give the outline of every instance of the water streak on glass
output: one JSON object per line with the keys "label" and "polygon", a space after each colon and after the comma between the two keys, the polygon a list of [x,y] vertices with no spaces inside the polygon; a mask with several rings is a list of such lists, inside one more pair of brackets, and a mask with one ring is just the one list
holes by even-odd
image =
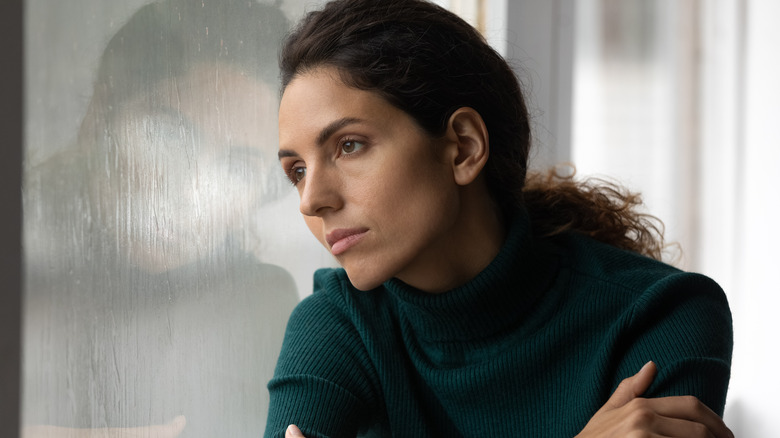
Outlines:
{"label": "water streak on glass", "polygon": [[181,437],[258,437],[264,429],[268,398],[265,386],[273,371],[288,315],[299,299],[299,290],[310,292],[312,267],[328,264],[300,224],[294,191],[284,182],[276,157],[279,89],[276,50],[288,26],[289,4],[283,12],[276,4],[237,0],[163,0],[154,2],[77,0],[64,6],[43,0],[27,1],[27,135],[24,189],[25,253],[23,417],[26,437],[86,436],[85,431],[116,427],[114,436],[154,435],[153,425],[182,426],[175,418],[187,418]]}

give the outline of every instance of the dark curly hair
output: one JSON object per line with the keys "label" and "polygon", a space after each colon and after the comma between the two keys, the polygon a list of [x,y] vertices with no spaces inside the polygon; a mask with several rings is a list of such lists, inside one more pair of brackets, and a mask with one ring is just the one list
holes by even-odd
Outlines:
{"label": "dark curly hair", "polygon": [[378,93],[390,103],[408,114],[434,138],[443,135],[448,119],[460,107],[472,107],[482,116],[490,136],[490,156],[484,171],[490,192],[507,216],[523,204],[529,212],[535,232],[549,236],[572,230],[586,234],[610,244],[660,259],[663,245],[661,229],[656,218],[636,211],[640,197],[617,186],[602,182],[575,182],[572,177],[561,177],[554,170],[545,175],[528,175],[528,161],[531,139],[529,116],[520,83],[509,65],[485,40],[479,32],[452,12],[423,0],[335,0],[326,4],[322,10],[309,12],[286,39],[280,57],[283,90],[296,76],[321,66],[335,67],[345,85]]}

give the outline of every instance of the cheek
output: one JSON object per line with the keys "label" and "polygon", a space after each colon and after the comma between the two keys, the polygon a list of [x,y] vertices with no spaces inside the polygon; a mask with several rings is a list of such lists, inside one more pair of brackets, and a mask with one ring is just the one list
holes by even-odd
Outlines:
{"label": "cheek", "polygon": [[459,205],[458,186],[453,182],[446,169],[429,167],[425,169],[418,169],[416,174],[408,176],[407,182],[399,192],[404,194],[401,198],[393,199],[396,204],[395,211],[399,222],[405,223],[408,227],[426,235],[437,234],[438,230],[446,229],[457,215]]}
{"label": "cheek", "polygon": [[[443,205],[448,203],[453,194],[457,194],[457,185],[454,181],[451,170],[445,165],[438,163],[430,163],[426,165],[408,166],[405,171],[400,171],[386,176],[383,182],[384,190],[388,187],[393,187],[388,196],[394,203],[403,203],[421,212],[428,210],[432,213],[441,209]],[[396,169],[403,169],[399,165]]]}

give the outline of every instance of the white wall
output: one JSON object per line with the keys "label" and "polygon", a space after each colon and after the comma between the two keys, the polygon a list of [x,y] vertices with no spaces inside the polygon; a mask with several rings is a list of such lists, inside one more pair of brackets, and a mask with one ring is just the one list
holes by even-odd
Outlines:
{"label": "white wall", "polygon": [[[729,293],[735,322],[735,350],[731,390],[726,418],[733,423],[738,436],[763,437],[777,436],[780,424],[776,409],[780,383],[776,370],[780,355],[777,337],[780,332],[780,321],[776,311],[780,306],[780,285],[775,277],[779,259],[780,238],[775,229],[780,221],[780,195],[777,190],[777,167],[780,162],[780,132],[777,127],[780,116],[780,59],[777,48],[780,32],[776,19],[780,13],[780,3],[773,0],[751,0],[745,2],[744,57],[737,60],[744,70],[740,82],[742,104],[735,107],[731,115],[737,127],[735,147],[737,160],[732,163],[738,176],[736,199],[736,228],[714,232],[708,237],[713,240],[729,239],[720,251],[729,252],[733,247],[734,287]],[[715,201],[721,196],[715,193]]]}
{"label": "white wall", "polygon": [[626,1],[651,10],[636,27],[651,26],[644,55],[629,62],[612,62],[604,52],[603,43],[593,39],[606,29],[599,9],[606,2],[599,0],[577,1],[577,44],[575,72],[573,156],[580,175],[598,174],[611,176],[644,194],[648,209],[667,224],[667,238],[682,244],[682,259],[668,259],[686,269],[702,272],[719,282],[728,295],[733,313],[735,341],[732,376],[725,418],[737,436],[772,437],[780,427],[774,408],[780,383],[773,372],[779,355],[775,337],[780,331],[780,324],[774,312],[780,299],[780,286],[773,278],[780,241],[773,229],[780,211],[780,196],[774,187],[777,164],[780,160],[780,135],[777,128],[780,117],[780,62],[776,46],[780,33],[775,19],[780,11],[780,3],[770,0],[706,0],[698,2],[658,1],[654,2]]}

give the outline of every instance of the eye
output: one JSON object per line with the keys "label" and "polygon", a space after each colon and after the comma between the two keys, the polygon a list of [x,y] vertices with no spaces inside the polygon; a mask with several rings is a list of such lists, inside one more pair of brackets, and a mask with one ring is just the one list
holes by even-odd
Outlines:
{"label": "eye", "polygon": [[306,167],[302,165],[298,162],[288,167],[286,167],[284,172],[289,180],[293,185],[296,185],[303,180],[306,175]]}
{"label": "eye", "polygon": [[290,169],[289,176],[294,185],[298,183],[305,177],[306,173],[306,167],[302,166],[295,166]]}
{"label": "eye", "polygon": [[349,139],[345,139],[345,140],[341,142],[341,153],[344,155],[350,155],[355,153],[361,150],[365,145],[364,143],[356,140]]}

